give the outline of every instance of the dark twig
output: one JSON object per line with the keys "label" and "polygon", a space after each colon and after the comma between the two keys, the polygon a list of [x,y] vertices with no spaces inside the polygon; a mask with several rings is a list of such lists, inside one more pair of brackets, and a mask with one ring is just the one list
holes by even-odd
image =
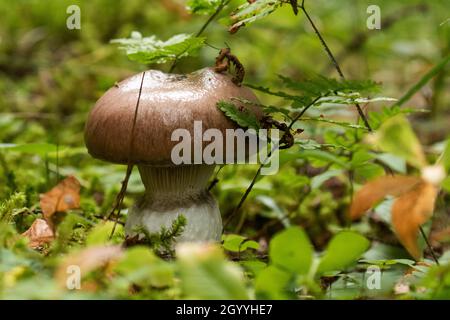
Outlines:
{"label": "dark twig", "polygon": [[213,179],[211,181],[207,189],[209,191],[211,191],[217,184],[219,182],[218,175],[222,169],[225,165],[226,164],[222,164],[216,172]]}
{"label": "dark twig", "polygon": [[121,208],[125,195],[128,184],[129,179],[131,175],[133,167],[132,160],[132,153],[134,144],[135,130],[139,106],[140,99],[145,75],[145,70],[142,74],[142,76],[139,91],[136,104],[131,131],[130,137],[128,157],[128,161],[126,174],[122,184],[120,192],[117,194],[114,207],[110,212],[105,218],[107,221],[117,210],[117,214],[115,216],[115,222],[113,228],[111,232],[110,238],[112,238],[116,228],[116,226],[120,218],[120,212]]}
{"label": "dark twig", "polygon": [[[303,0],[301,5],[299,7],[303,12],[307,18],[315,33],[319,39],[323,47],[333,64],[341,79],[345,81],[345,77],[337,61],[334,56],[329,47],[326,43],[324,39],[312,20],[307,11],[305,7],[304,0]],[[358,103],[355,103],[355,105],[359,114],[365,125],[369,131],[369,132],[373,131],[361,107]]]}
{"label": "dark twig", "polygon": [[436,264],[437,265],[439,266],[440,264],[436,255],[428,239],[428,238],[423,229],[421,225],[419,228],[419,229],[422,236],[425,241],[428,248],[432,256],[432,257]]}
{"label": "dark twig", "polygon": [[[268,154],[265,160],[259,165],[258,169],[253,178],[250,184],[241,198],[238,204],[233,211],[228,217],[224,224],[224,230],[227,226],[236,215],[239,211],[245,201],[253,188],[257,180],[260,175],[262,168],[267,164],[271,157],[274,152],[280,149],[280,144],[281,143],[277,142],[272,149]],[[305,114],[307,110],[315,104],[319,99],[323,98],[323,96],[320,96],[315,99],[309,104],[303,108],[301,112],[293,119],[288,127],[288,131],[292,129],[293,125]]]}
{"label": "dark twig", "polygon": [[208,19],[202,26],[195,36],[198,37],[203,34],[203,33],[209,25],[217,16],[228,4],[231,0],[222,0],[220,4],[218,6],[216,10]]}
{"label": "dark twig", "polygon": [[[231,0],[222,0],[218,6],[217,7],[214,13],[208,18],[195,35],[195,37],[200,37],[210,24],[220,13],[228,4]],[[176,66],[179,60],[175,59],[169,70],[170,73],[172,73]]]}

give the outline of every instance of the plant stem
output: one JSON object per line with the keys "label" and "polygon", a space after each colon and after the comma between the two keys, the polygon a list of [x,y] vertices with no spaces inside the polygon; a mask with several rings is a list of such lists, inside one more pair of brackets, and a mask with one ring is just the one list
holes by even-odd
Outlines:
{"label": "plant stem", "polygon": [[438,266],[440,265],[440,264],[436,255],[422,227],[421,225],[419,228],[421,234],[425,241],[428,248],[429,249],[434,261],[435,261]]}
{"label": "plant stem", "polygon": [[[262,169],[267,163],[270,159],[273,153],[279,149],[279,141],[274,146],[274,148],[269,152],[265,161],[260,164],[257,171],[254,176],[250,184],[241,198],[238,204],[233,211],[228,217],[224,224],[224,230],[229,223],[230,223],[233,218],[239,211],[245,201],[253,188],[257,180],[260,175]],[[288,127],[288,130],[291,130],[294,124],[305,114],[307,110],[311,107],[320,99],[325,96],[320,96],[315,99],[309,104],[303,108],[301,112],[293,119]]]}
{"label": "plant stem", "polygon": [[[228,4],[231,0],[222,0],[214,12],[206,21],[198,31],[195,35],[195,37],[200,37],[210,24],[219,14]],[[176,58],[171,66],[168,73],[172,73],[176,66],[179,60],[180,59]]]}
{"label": "plant stem", "polygon": [[142,74],[141,82],[135,109],[131,131],[128,155],[128,162],[126,174],[121,186],[120,192],[117,194],[115,204],[113,208],[110,212],[105,218],[105,221],[109,219],[111,215],[113,215],[116,210],[117,212],[115,218],[115,222],[112,230],[110,236],[110,240],[114,234],[117,224],[120,218],[120,209],[124,199],[126,190],[128,185],[128,182],[132,172],[133,166],[131,159],[133,148],[134,143],[135,129],[139,107],[140,98],[142,93],[142,89],[145,75],[145,70]]}
{"label": "plant stem", "polygon": [[222,0],[215,11],[202,26],[195,36],[198,37],[204,32],[209,25],[217,16],[228,4],[231,0]]}
{"label": "plant stem", "polygon": [[[323,47],[333,64],[341,79],[345,81],[345,77],[338,63],[326,42],[312,20],[307,11],[305,7],[304,0],[303,0],[301,5],[299,5],[299,7],[303,12],[307,18],[315,33],[319,39]],[[355,105],[359,114],[359,115],[363,121],[369,132],[372,132],[372,129],[361,107],[358,103],[355,103]]]}

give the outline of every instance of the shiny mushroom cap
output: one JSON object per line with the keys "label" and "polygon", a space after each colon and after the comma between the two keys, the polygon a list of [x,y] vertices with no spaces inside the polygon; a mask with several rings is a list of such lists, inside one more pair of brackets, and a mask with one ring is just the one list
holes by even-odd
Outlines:
{"label": "shiny mushroom cap", "polygon": [[[226,129],[234,129],[238,126],[226,117],[216,105],[220,100],[229,101],[233,98],[245,99],[257,103],[257,99],[253,92],[247,88],[235,85],[229,75],[217,73],[211,68],[206,68],[187,75],[166,74],[160,71],[152,70],[145,72],[139,104],[134,133],[133,146],[130,154],[130,143],[134,117],[142,79],[142,73],[130,77],[112,87],[99,99],[90,113],[85,128],[85,141],[88,151],[93,157],[115,163],[127,164],[130,156],[130,162],[134,164],[159,165],[173,165],[171,158],[171,150],[179,141],[171,141],[172,132],[177,129],[187,129],[193,138],[194,132],[194,121],[202,121],[202,131],[213,128],[221,130],[224,135]],[[263,114],[258,107],[245,104],[245,108],[260,118]],[[232,100],[234,104],[239,105],[236,100]]]}

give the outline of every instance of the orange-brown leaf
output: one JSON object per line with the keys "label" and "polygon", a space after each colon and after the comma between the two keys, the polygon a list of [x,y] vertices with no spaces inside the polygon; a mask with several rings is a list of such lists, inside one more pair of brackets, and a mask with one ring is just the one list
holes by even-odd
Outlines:
{"label": "orange-brown leaf", "polygon": [[77,179],[73,176],[69,176],[53,188],[48,192],[41,195],[40,199],[40,203],[43,214],[44,219],[51,224],[51,220],[50,219],[55,212],[65,212],[71,209],[78,208],[80,203],[80,184]]}
{"label": "orange-brown leaf", "polygon": [[383,176],[367,183],[355,194],[350,209],[350,217],[352,220],[359,219],[366,211],[374,206],[387,196],[399,196],[411,189],[422,181],[421,178],[409,176]]}
{"label": "orange-brown leaf", "polygon": [[428,220],[432,215],[434,210],[435,202],[438,190],[435,186],[427,182],[422,182],[395,200],[392,209],[392,222],[398,238],[402,244],[413,257],[418,261],[422,255],[417,240],[420,226]]}
{"label": "orange-brown leaf", "polygon": [[28,245],[32,248],[37,248],[41,246],[54,240],[54,233],[46,221],[42,219],[36,219],[33,223],[28,230],[25,231],[22,235],[30,239]]}

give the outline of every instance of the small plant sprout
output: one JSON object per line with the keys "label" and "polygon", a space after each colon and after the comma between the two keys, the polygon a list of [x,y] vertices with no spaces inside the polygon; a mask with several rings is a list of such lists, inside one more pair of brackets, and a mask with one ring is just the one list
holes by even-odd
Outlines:
{"label": "small plant sprout", "polygon": [[[219,241],[222,233],[222,222],[220,212],[216,201],[207,189],[208,181],[214,171],[215,164],[207,164],[202,160],[197,162],[196,143],[202,145],[201,138],[194,135],[194,122],[201,121],[203,132],[209,129],[216,129],[224,134],[227,129],[238,129],[237,124],[229,119],[216,106],[219,101],[230,101],[234,98],[257,103],[257,98],[249,89],[234,83],[229,75],[217,72],[212,68],[206,68],[187,75],[168,74],[153,70],[135,75],[117,84],[107,91],[97,102],[90,114],[85,129],[85,142],[89,152],[93,157],[119,164],[137,164],[146,194],[130,209],[125,227],[127,235],[136,236],[136,226],[142,226],[150,233],[160,232],[161,227],[169,228],[171,224],[179,215],[183,215],[187,221],[184,231],[177,239],[178,242]],[[190,163],[175,164],[172,158],[173,149],[179,142],[173,140],[173,132],[179,129],[189,132],[192,137],[193,152],[188,156],[195,160]],[[257,107],[247,104],[238,106],[259,117],[261,113]]]}

